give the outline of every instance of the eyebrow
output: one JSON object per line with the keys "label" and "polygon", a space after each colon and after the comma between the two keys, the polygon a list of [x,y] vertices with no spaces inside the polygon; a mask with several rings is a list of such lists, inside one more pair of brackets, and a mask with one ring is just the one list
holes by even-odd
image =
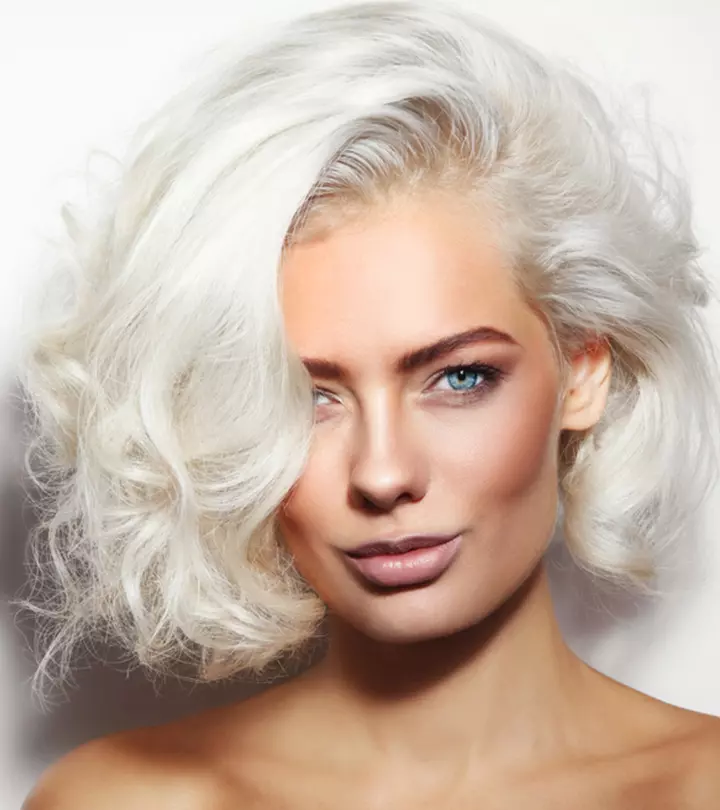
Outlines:
{"label": "eyebrow", "polygon": [[[457,349],[483,342],[500,342],[513,345],[519,345],[516,340],[506,333],[493,327],[481,326],[447,336],[433,343],[408,352],[402,355],[395,364],[395,373],[407,374],[432,363],[448,355]],[[301,358],[309,374],[329,380],[341,380],[347,377],[347,372],[340,364],[327,360],[315,358]]]}

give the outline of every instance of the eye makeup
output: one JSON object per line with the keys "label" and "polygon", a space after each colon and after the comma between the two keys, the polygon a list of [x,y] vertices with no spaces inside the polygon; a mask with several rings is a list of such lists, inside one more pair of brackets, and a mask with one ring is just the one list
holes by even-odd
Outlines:
{"label": "eye makeup", "polygon": [[[502,369],[486,363],[476,362],[477,363],[457,364],[445,367],[434,377],[436,384],[444,378],[449,380],[454,377],[460,380],[460,387],[454,387],[451,382],[450,388],[442,389],[444,394],[448,394],[453,397],[471,398],[475,400],[488,393],[500,383],[507,375]],[[471,381],[479,380],[478,384],[468,387],[463,387],[467,381]]]}
{"label": "eye makeup", "polygon": [[[507,376],[507,372],[493,365],[482,362],[471,362],[469,363],[458,363],[444,367],[434,374],[430,386],[426,391],[431,395],[438,395],[444,399],[454,401],[460,404],[475,401],[490,393]],[[313,391],[314,397],[323,396],[332,401],[337,401],[337,397],[324,389],[316,387]],[[437,389],[437,383],[445,379],[450,380],[454,377],[459,380],[459,387],[454,387],[451,382],[449,388]],[[467,381],[478,383],[466,387]],[[319,406],[327,403],[320,403],[315,404]]]}

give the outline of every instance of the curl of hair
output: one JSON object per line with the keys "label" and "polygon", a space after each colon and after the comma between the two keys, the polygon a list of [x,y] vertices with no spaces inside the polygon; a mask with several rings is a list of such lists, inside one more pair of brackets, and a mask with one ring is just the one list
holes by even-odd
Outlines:
{"label": "curl of hair", "polygon": [[410,0],[345,6],[295,19],[184,88],[140,129],[115,181],[108,185],[92,219],[66,207],[67,251],[48,274],[26,317],[26,341],[20,376],[34,420],[25,463],[37,490],[38,523],[32,537],[39,568],[55,582],[39,609],[49,621],[49,642],[38,672],[66,675],[76,641],[98,630],[116,637],[148,667],[170,669],[180,660],[191,660],[200,674],[258,671],[314,636],[325,608],[294,568],[273,522],[276,511],[304,467],[314,412],[309,377],[286,343],[278,297],[282,251],[391,196],[434,189],[467,195],[493,221],[521,290],[546,319],[562,363],[587,339],[605,339],[613,352],[612,384],[605,415],[592,431],[561,434],[559,487],[566,543],[578,565],[606,580],[649,589],[658,554],[678,537],[716,477],[715,356],[698,309],[711,299],[710,285],[700,266],[687,183],[669,168],[652,140],[643,167],[622,137],[641,127],[611,118],[588,79],[571,66],[549,59],[474,14],[428,2]]}

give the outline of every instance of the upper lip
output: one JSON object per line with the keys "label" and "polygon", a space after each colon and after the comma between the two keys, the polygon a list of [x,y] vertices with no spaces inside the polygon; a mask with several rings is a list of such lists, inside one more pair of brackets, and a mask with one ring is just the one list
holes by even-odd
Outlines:
{"label": "upper lip", "polygon": [[354,548],[345,550],[346,554],[351,557],[366,557],[387,554],[401,554],[415,549],[433,546],[452,540],[458,533],[451,534],[415,535],[408,535],[392,539],[374,540]]}

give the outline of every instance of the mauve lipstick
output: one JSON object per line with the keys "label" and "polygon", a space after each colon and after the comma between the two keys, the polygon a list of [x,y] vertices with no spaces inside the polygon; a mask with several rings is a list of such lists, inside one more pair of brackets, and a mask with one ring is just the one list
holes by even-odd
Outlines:
{"label": "mauve lipstick", "polygon": [[396,587],[420,584],[435,579],[447,569],[459,550],[462,535],[417,535],[386,541],[374,541],[344,552],[346,561],[364,577],[374,584],[386,587]]}

